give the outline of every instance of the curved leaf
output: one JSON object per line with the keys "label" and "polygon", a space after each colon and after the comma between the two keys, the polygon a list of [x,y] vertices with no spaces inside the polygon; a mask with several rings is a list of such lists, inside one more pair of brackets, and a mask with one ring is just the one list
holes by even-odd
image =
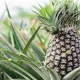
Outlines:
{"label": "curved leaf", "polygon": [[78,68],[77,68],[72,71],[65,76],[64,76],[62,80],[73,80],[77,74],[78,73],[80,72],[80,67]]}

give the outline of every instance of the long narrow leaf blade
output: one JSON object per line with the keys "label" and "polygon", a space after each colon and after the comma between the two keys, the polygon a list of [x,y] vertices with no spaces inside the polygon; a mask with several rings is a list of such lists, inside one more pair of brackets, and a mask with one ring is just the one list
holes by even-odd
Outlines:
{"label": "long narrow leaf blade", "polygon": [[27,51],[30,44],[34,38],[40,28],[40,26],[39,26],[35,33],[34,33],[30,39],[25,47],[22,52],[23,52],[25,55]]}
{"label": "long narrow leaf blade", "polygon": [[21,47],[21,49],[23,49],[25,45],[22,39],[19,34],[17,29],[13,23],[11,19],[9,19],[9,20],[11,24],[16,37]]}
{"label": "long narrow leaf blade", "polygon": [[[30,46],[33,50],[35,55],[38,57],[39,61],[43,61],[44,59],[44,54],[45,54],[37,44],[33,41],[32,41],[30,45]],[[30,40],[29,36],[26,36],[26,35],[23,31],[22,35],[26,41],[29,41]]]}
{"label": "long narrow leaf blade", "polygon": [[48,69],[50,74],[51,80],[60,80],[60,79],[56,71],[52,69]]}
{"label": "long narrow leaf blade", "polygon": [[7,5],[5,0],[4,0],[6,8],[8,15],[9,18],[11,18],[11,16]]}
{"label": "long narrow leaf blade", "polygon": [[4,42],[9,48],[12,52],[17,53],[18,51],[6,40],[1,34],[0,36],[0,40]]}
{"label": "long narrow leaf blade", "polygon": [[76,69],[75,69],[69,73],[65,76],[64,76],[62,80],[73,80],[77,74],[78,73],[80,72],[80,67]]}

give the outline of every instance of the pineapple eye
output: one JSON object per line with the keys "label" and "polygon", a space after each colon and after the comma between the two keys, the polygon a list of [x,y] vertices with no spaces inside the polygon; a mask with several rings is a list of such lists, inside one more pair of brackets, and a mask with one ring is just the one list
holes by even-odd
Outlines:
{"label": "pineapple eye", "polygon": [[70,35],[68,34],[66,34],[66,38],[70,38]]}
{"label": "pineapple eye", "polygon": [[66,51],[66,48],[62,47],[61,46],[61,51],[64,52]]}
{"label": "pineapple eye", "polygon": [[66,44],[62,41],[60,41],[60,45],[64,46]]}
{"label": "pineapple eye", "polygon": [[61,36],[60,39],[63,40],[64,40],[64,36]]}

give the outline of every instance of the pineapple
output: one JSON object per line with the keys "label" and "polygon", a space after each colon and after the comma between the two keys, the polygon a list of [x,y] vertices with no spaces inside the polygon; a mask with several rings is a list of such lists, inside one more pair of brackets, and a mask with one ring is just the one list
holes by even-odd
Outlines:
{"label": "pineapple", "polygon": [[64,76],[71,71],[76,68],[79,67],[80,63],[79,59],[80,61],[80,41],[79,36],[76,30],[72,27],[64,29],[60,31],[58,32],[60,33],[55,34],[57,35],[52,36],[48,47],[46,56],[45,57],[45,63],[47,66],[48,67],[54,68],[61,76]]}
{"label": "pineapple", "polygon": [[72,0],[56,0],[55,2],[51,2],[51,4],[46,4],[46,7],[45,8],[40,5],[40,9],[36,9],[39,11],[35,13],[39,14],[38,15],[39,20],[42,22],[43,26],[47,31],[51,33],[51,40],[49,42],[48,48],[46,54],[44,64],[45,65],[50,68],[52,68],[56,70],[61,77],[65,76],[67,74],[73,70],[79,67],[80,65],[80,38],[78,32],[79,27],[79,23],[80,19],[79,20],[80,12],[78,7],[79,5]]}

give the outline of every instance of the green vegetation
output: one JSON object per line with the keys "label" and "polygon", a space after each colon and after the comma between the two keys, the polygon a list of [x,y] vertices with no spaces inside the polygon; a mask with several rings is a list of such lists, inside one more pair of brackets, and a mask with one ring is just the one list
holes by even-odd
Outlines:
{"label": "green vegetation", "polygon": [[[30,25],[29,23],[28,27],[23,29],[22,26],[23,25],[22,21],[20,25],[18,25],[15,23],[13,21],[12,17],[8,8],[6,4],[7,15],[8,13],[8,19],[6,20],[1,21],[0,24],[0,31],[1,29],[0,34],[0,80],[74,80],[75,77],[75,80],[79,80],[80,76],[80,68],[78,68],[72,71],[65,76],[64,75],[63,79],[60,77],[54,69],[48,68],[45,66],[44,65],[45,56],[47,48],[48,43],[50,38],[50,34],[45,31],[42,26],[44,26],[40,22],[36,17],[29,19],[30,21]],[[50,6],[51,5],[47,6],[48,11],[49,11]],[[44,8],[44,7],[41,6],[42,12]],[[51,12],[49,12],[49,13],[53,13]],[[3,30],[2,28],[3,26]]]}

